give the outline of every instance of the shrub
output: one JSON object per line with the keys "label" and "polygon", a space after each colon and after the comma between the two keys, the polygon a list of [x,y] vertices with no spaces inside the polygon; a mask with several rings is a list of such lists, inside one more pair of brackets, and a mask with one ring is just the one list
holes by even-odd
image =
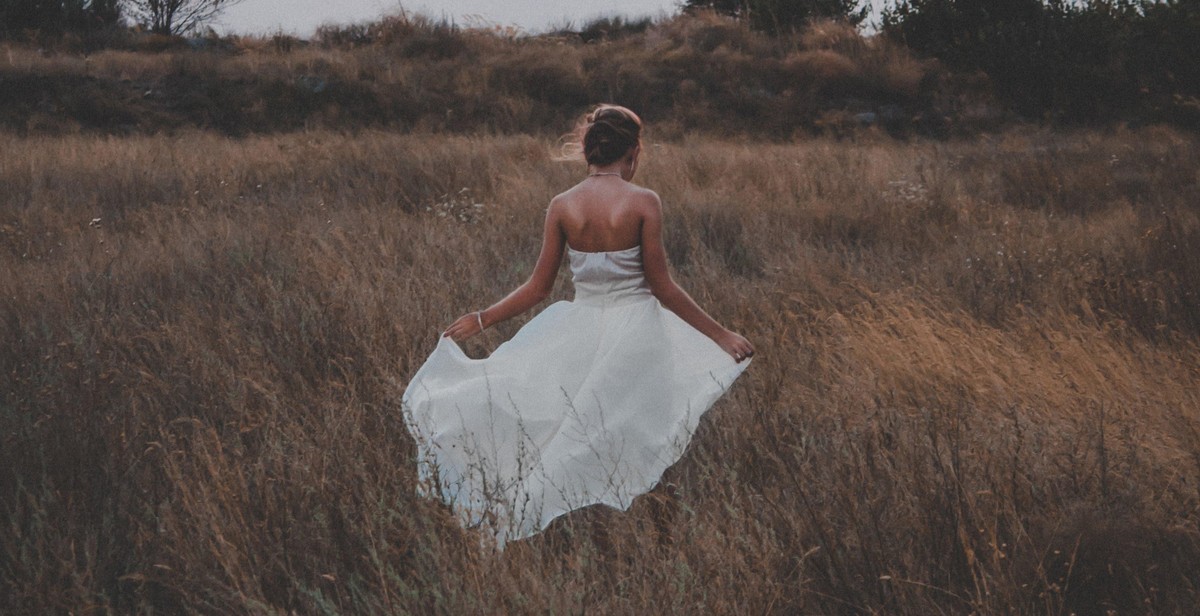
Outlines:
{"label": "shrub", "polygon": [[1200,72],[1194,59],[1200,51],[1200,4],[1187,0],[1166,0],[1137,3],[1120,0],[1090,0],[1083,3],[1043,0],[903,0],[885,13],[883,31],[919,53],[934,56],[956,71],[982,70],[993,80],[998,96],[1014,110],[1028,117],[1080,122],[1136,117],[1185,120],[1194,116],[1178,100],[1200,94]]}
{"label": "shrub", "polygon": [[68,33],[80,34],[115,28],[121,20],[120,0],[0,0],[0,38],[17,38],[26,33],[35,33],[57,35]]}
{"label": "shrub", "polygon": [[684,6],[691,10],[706,9],[743,19],[753,28],[775,34],[798,32],[806,28],[811,20],[834,19],[857,25],[865,19],[870,9],[870,4],[852,0],[686,0]]}

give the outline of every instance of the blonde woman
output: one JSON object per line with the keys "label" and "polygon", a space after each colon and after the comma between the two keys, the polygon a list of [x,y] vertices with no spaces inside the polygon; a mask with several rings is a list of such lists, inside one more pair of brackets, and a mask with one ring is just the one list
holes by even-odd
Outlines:
{"label": "blonde woman", "polygon": [[[530,279],[500,301],[456,319],[403,394],[405,417],[416,440],[424,487],[444,499],[468,526],[485,526],[501,544],[539,532],[554,518],[573,509],[599,503],[626,510],[634,497],[655,487],[664,470],[680,458],[700,417],[748,365],[755,348],[746,338],[717,324],[671,277],[664,248],[662,203],[654,192],[632,183],[641,153],[641,119],[623,106],[601,105],[577,129],[578,142],[588,166],[584,179],[552,200],[545,221],[542,247]],[[576,298],[549,306],[484,360],[467,358],[456,343],[529,309],[549,296],[565,252],[569,258]]]}

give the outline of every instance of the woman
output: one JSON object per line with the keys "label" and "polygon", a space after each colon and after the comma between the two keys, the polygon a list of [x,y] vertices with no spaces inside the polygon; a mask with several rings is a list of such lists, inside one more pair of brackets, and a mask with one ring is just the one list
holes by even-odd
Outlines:
{"label": "woman", "polygon": [[[624,107],[604,105],[592,112],[578,130],[589,173],[583,180],[551,201],[545,221],[542,248],[530,280],[488,308],[463,315],[451,324],[404,394],[405,417],[417,441],[422,479],[446,500],[468,526],[489,526],[501,544],[539,532],[556,516],[598,502],[623,509],[658,481],[663,471],[681,456],[700,417],[746,367],[755,350],[745,338],[717,324],[670,277],[662,235],[662,206],[656,193],[632,184],[641,151],[641,119]],[[468,359],[456,343],[533,307],[550,295],[564,252],[568,253],[576,293],[574,301],[551,304],[485,360]]]}

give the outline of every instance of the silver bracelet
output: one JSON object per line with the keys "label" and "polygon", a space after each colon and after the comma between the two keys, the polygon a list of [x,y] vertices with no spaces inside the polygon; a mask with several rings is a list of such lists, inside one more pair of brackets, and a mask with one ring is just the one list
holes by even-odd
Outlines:
{"label": "silver bracelet", "polygon": [[476,314],[477,320],[480,328],[480,332],[484,331],[484,326],[481,315],[482,311],[477,311]]}

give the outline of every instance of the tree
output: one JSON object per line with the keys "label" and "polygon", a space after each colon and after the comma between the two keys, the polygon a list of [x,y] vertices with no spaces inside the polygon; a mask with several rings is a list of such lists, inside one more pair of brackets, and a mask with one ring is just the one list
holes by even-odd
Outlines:
{"label": "tree", "polygon": [[127,12],[138,22],[149,28],[153,33],[175,35],[189,32],[217,15],[228,6],[241,0],[126,0]]}
{"label": "tree", "polygon": [[857,25],[865,19],[869,11],[870,3],[857,0],[685,0],[685,9],[707,9],[746,20],[753,28],[773,33],[780,33],[800,29],[813,19],[833,19],[842,20]]}
{"label": "tree", "polygon": [[56,34],[66,32],[78,32],[103,28],[117,25],[120,15],[118,4],[119,0],[0,0],[0,36],[13,36],[25,31],[33,31]]}
{"label": "tree", "polygon": [[883,33],[917,52],[939,58],[947,67],[960,72],[981,71],[987,75],[997,96],[1012,109],[1028,117],[1088,121],[1139,116],[1200,126],[1200,62],[1200,0],[897,0],[884,14]]}
{"label": "tree", "polygon": [[0,0],[0,26],[6,35],[11,36],[23,30],[46,30],[52,28],[56,29],[61,25],[62,17],[62,10],[61,3],[38,0]]}

